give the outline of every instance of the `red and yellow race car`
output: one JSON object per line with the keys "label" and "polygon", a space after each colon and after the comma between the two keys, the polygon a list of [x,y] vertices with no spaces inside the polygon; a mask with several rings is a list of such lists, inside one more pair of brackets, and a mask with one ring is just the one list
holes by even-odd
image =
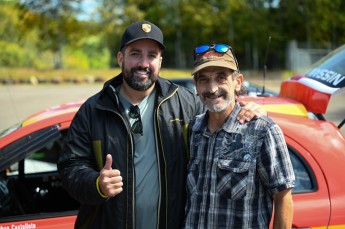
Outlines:
{"label": "red and yellow race car", "polygon": [[[332,72],[327,66],[319,65],[318,70],[302,76],[296,76],[282,83],[279,96],[246,96],[239,99],[260,103],[269,112],[269,116],[277,122],[283,131],[288,147],[296,177],[296,186],[293,190],[294,209],[293,228],[331,228],[336,229],[345,227],[345,184],[343,176],[345,172],[345,137],[340,130],[342,123],[337,126],[332,122],[324,120],[310,118],[310,113],[315,113],[314,117],[322,117],[331,96],[342,92],[345,81],[344,71]],[[60,229],[73,228],[79,204],[62,188],[62,184],[57,172],[56,163],[62,148],[67,131],[73,118],[83,101],[79,101],[51,108],[30,116],[21,123],[10,128],[0,133],[0,228],[41,228]],[[330,74],[334,78],[339,77],[329,85]],[[345,57],[345,48],[341,52]]]}

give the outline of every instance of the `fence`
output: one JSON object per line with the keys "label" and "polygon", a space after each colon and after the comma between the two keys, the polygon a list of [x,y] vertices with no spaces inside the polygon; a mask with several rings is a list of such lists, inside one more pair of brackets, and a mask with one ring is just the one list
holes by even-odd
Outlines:
{"label": "fence", "polygon": [[290,70],[298,72],[302,72],[306,70],[314,63],[326,55],[331,51],[331,48],[309,48],[297,47],[299,46],[303,46],[303,44],[299,44],[295,41],[291,41],[288,45],[287,47],[286,54],[286,68]]}

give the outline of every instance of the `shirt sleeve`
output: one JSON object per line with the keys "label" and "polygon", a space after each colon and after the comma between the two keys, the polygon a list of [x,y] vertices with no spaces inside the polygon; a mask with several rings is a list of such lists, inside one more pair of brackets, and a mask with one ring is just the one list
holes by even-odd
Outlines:
{"label": "shirt sleeve", "polygon": [[258,159],[258,167],[259,175],[264,184],[269,192],[272,196],[277,193],[289,188],[293,188],[295,185],[295,177],[289,153],[284,136],[280,128],[277,124],[268,125],[265,135],[264,144],[262,145],[262,149],[260,155]]}

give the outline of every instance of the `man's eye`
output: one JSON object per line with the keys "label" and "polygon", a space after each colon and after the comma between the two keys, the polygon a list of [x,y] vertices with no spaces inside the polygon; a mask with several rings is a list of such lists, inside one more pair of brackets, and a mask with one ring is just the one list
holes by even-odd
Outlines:
{"label": "man's eye", "polygon": [[200,78],[198,79],[199,83],[207,83],[207,79],[205,78]]}
{"label": "man's eye", "polygon": [[133,52],[132,51],[131,56],[139,56],[141,54],[137,52]]}
{"label": "man's eye", "polygon": [[150,54],[149,57],[153,59],[157,57],[157,54]]}
{"label": "man's eye", "polygon": [[227,79],[227,77],[222,75],[217,77],[218,78],[218,82],[225,82]]}

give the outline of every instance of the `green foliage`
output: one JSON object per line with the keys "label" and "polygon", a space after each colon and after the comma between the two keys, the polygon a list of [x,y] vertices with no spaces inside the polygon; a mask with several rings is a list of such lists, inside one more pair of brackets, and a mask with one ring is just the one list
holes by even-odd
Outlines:
{"label": "green foliage", "polygon": [[2,41],[0,43],[0,50],[2,50],[0,53],[0,66],[4,66],[13,67],[17,66],[20,67],[25,66],[25,63],[22,62],[28,59],[25,58],[25,52],[20,46],[15,43],[11,43]]}
{"label": "green foliage", "polygon": [[13,43],[4,41],[0,41],[0,51],[1,49],[0,56],[0,66],[3,67],[23,67],[34,66],[35,64],[34,55],[16,43]]}
{"label": "green foliage", "polygon": [[88,64],[89,68],[96,69],[107,68],[109,65],[109,57],[108,51],[104,46],[102,42],[102,40],[100,36],[91,36],[83,39],[81,39],[81,41],[79,45],[79,49],[81,49],[87,58],[88,60]]}
{"label": "green foliage", "polygon": [[5,41],[10,41],[14,42],[14,41],[18,40],[18,31],[17,33],[18,28],[18,24],[17,9],[11,4],[8,5],[3,3],[0,3],[0,40]]}
{"label": "green foliage", "polygon": [[165,44],[167,48],[164,52],[163,67],[172,68],[190,68],[193,60],[193,47],[205,43],[229,43],[234,49],[242,68],[258,70],[263,64],[268,37],[272,37],[270,52],[268,61],[278,68],[284,68],[285,60],[285,50],[288,42],[294,39],[311,47],[335,48],[345,42],[345,0],[281,0],[277,1],[267,0],[207,0],[94,0],[98,4],[89,20],[84,21],[78,20],[78,14],[81,10],[80,3],[87,0],[38,0],[6,1],[0,0],[0,62],[1,66],[17,66],[42,69],[50,69],[56,67],[89,69],[111,67],[116,67],[116,56],[120,43],[121,36],[126,26],[135,21],[146,19],[156,24],[163,30]]}
{"label": "green foliage", "polygon": [[81,28],[80,24],[76,17],[75,13],[79,12],[77,5],[79,4],[81,0],[72,0],[68,1],[60,0],[26,0],[20,2],[19,7],[20,14],[22,19],[21,22],[22,31],[25,35],[35,29],[39,38],[39,42],[36,44],[40,51],[50,50],[56,55],[54,59],[54,66],[58,68],[63,66],[62,54],[63,48],[66,44],[73,46],[75,41],[74,37],[79,37],[83,35],[82,32],[84,32]]}
{"label": "green foliage", "polygon": [[81,49],[69,49],[64,51],[64,57],[63,55],[64,63],[64,67],[67,69],[104,69],[108,67],[109,63],[109,56],[105,49],[103,47],[103,50],[99,50],[95,47],[89,44],[90,45],[86,45]]}
{"label": "green foliage", "polygon": [[64,61],[64,68],[69,69],[89,69],[89,62],[87,56],[87,55],[80,50],[72,50],[64,52],[64,57],[63,55]]}

